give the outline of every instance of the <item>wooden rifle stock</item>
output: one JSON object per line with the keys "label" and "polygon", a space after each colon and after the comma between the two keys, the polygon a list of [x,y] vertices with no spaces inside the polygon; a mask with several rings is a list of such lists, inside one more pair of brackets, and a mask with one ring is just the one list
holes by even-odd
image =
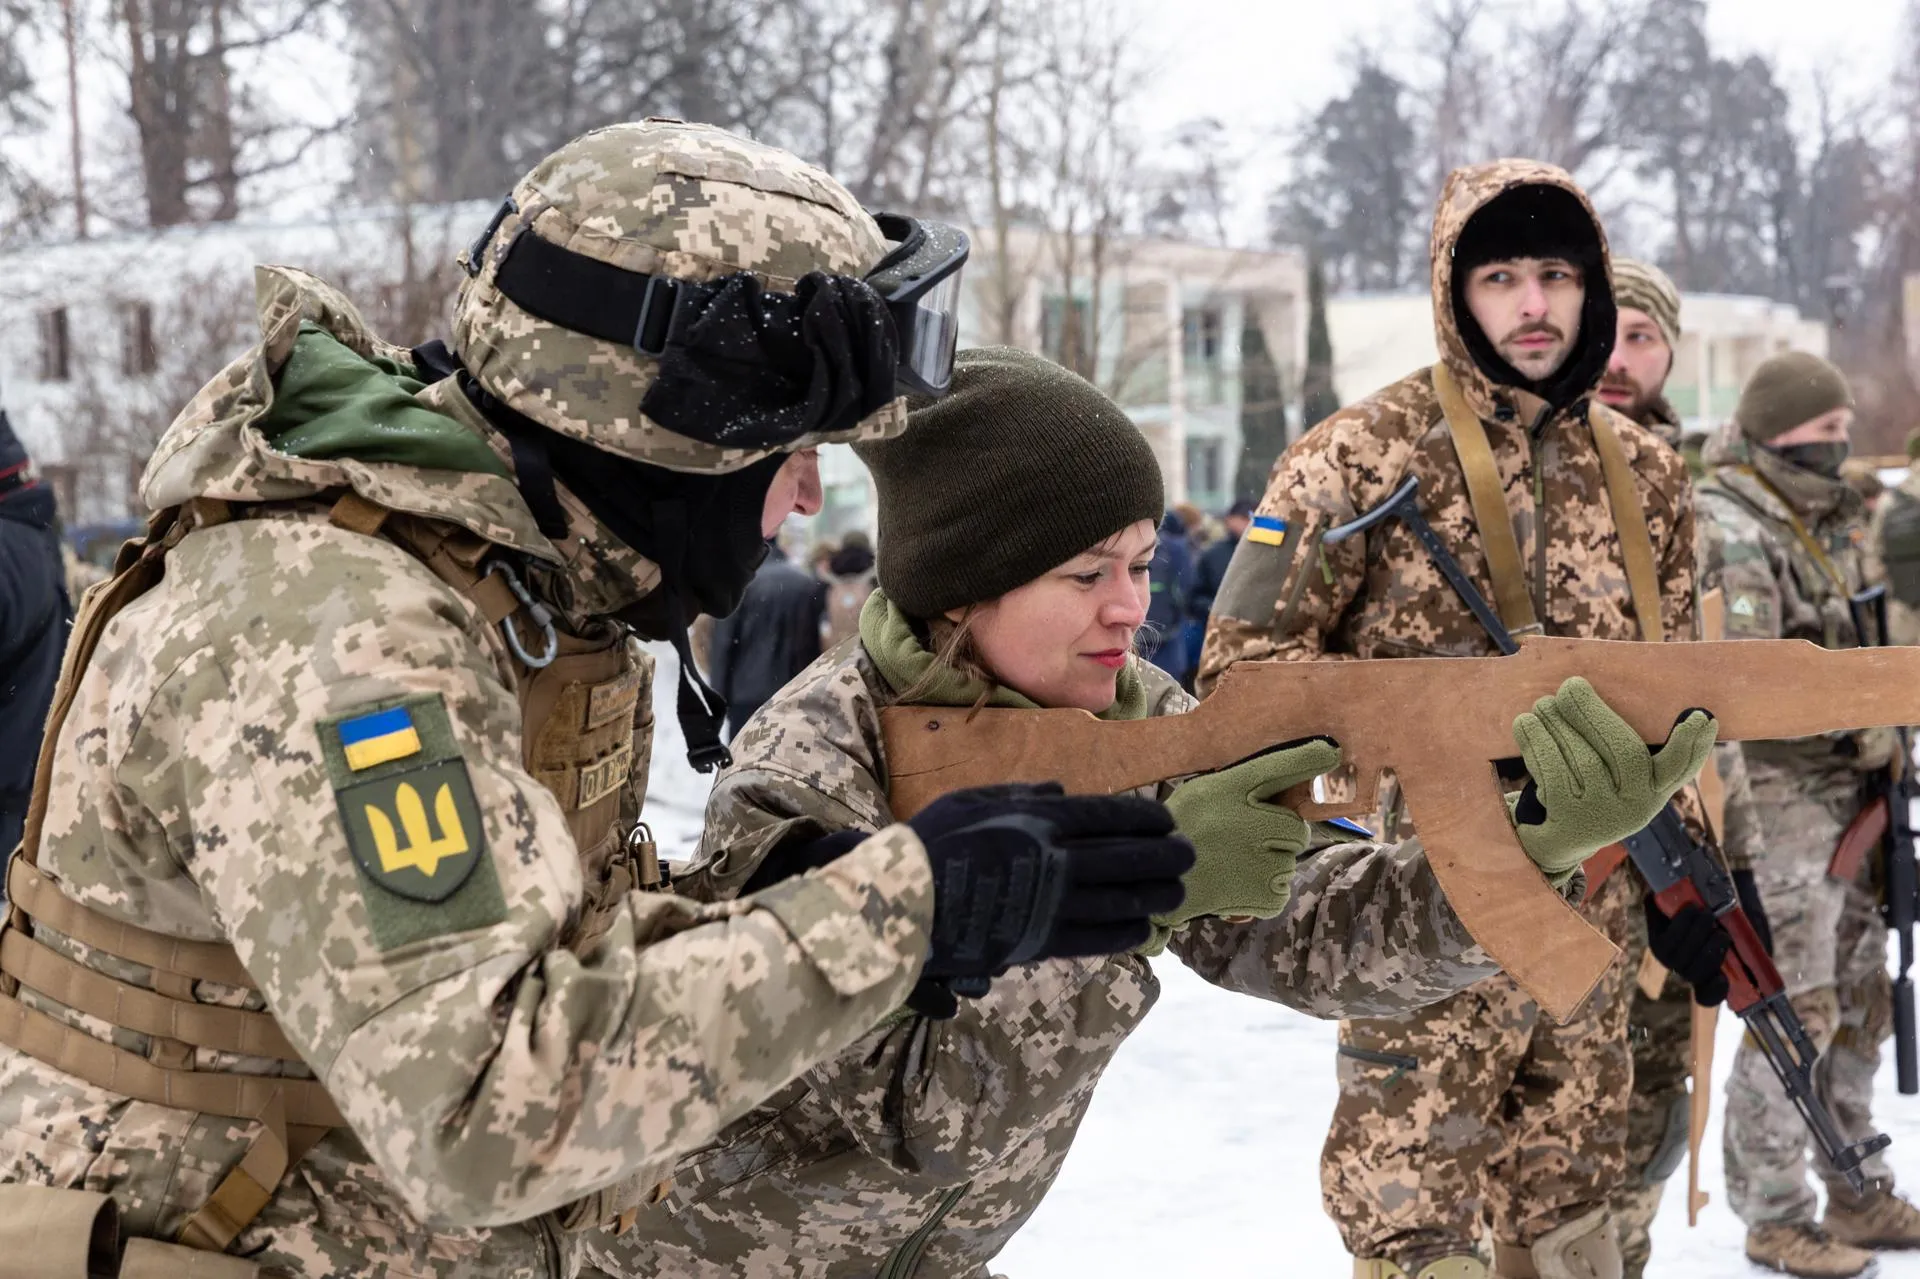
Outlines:
{"label": "wooden rifle stock", "polygon": [[1879,849],[1890,828],[1890,815],[1887,796],[1883,793],[1871,798],[1863,805],[1839,836],[1830,859],[1827,875],[1831,879],[1842,882],[1851,882],[1858,876],[1868,853]]}
{"label": "wooden rifle stock", "polygon": [[1517,654],[1500,657],[1241,663],[1231,668],[1205,703],[1189,714],[1132,721],[1101,721],[1082,711],[892,707],[881,712],[894,815],[906,818],[949,790],[994,783],[1058,781],[1069,793],[1114,793],[1224,767],[1280,743],[1323,734],[1339,742],[1362,784],[1354,802],[1327,806],[1301,793],[1288,798],[1310,819],[1371,813],[1381,770],[1394,770],[1440,884],[1467,929],[1552,1017],[1569,1018],[1619,953],[1540,876],[1517,841],[1492,761],[1516,755],[1512,720],[1579,674],[1649,742],[1662,743],[1683,711],[1704,706],[1717,716],[1721,740],[1793,738],[1842,730],[1920,722],[1920,647],[1830,651],[1800,640],[1655,644],[1546,637],[1526,640]]}

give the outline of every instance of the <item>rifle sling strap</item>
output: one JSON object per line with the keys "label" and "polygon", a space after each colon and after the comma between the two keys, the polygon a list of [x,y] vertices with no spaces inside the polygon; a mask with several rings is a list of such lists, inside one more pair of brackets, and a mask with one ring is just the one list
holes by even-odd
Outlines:
{"label": "rifle sling strap", "polygon": [[1660,600],[1659,577],[1644,510],[1636,492],[1632,470],[1606,410],[1595,400],[1589,402],[1588,419],[1606,483],[1608,499],[1625,565],[1631,599],[1644,641],[1660,643],[1665,639]]}
{"label": "rifle sling strap", "polygon": [[[1434,385],[1462,471],[1494,586],[1496,606],[1509,631],[1517,635],[1540,630],[1505,495],[1485,427],[1444,365],[1436,364],[1431,371]],[[1619,538],[1632,603],[1644,641],[1661,642],[1664,638],[1658,571],[1643,509],[1636,494],[1630,465],[1606,410],[1596,402],[1589,402],[1588,418],[1606,485],[1609,504]]]}
{"label": "rifle sling strap", "polygon": [[1508,631],[1514,634],[1535,633],[1540,629],[1498,469],[1483,425],[1443,363],[1432,368],[1432,379],[1466,483],[1469,499],[1494,587],[1495,605]]}

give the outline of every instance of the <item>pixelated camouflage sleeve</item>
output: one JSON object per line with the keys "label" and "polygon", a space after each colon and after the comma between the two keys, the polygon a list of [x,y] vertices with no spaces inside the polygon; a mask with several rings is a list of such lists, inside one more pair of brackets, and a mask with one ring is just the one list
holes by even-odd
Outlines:
{"label": "pixelated camouflage sleeve", "polygon": [[1209,617],[1197,682],[1203,696],[1233,663],[1248,660],[1302,660],[1323,658],[1326,634],[1353,599],[1363,578],[1364,548],[1358,540],[1330,549],[1319,540],[1327,528],[1352,518],[1356,511],[1343,474],[1338,429],[1342,423],[1337,417],[1311,431],[1280,457],[1252,524],[1236,548]]}
{"label": "pixelated camouflage sleeve", "polygon": [[[986,997],[962,1000],[956,1017],[939,1023],[901,1011],[882,1020],[852,1049],[806,1072],[805,1081],[871,1155],[913,1175],[957,1183],[995,1166],[1036,1135],[1076,1112],[1115,1050],[1152,1003],[1157,987],[1143,959],[1122,956],[1025,964],[994,981]],[[718,782],[707,809],[707,826],[689,891],[702,895],[734,893],[774,845],[845,829],[875,829],[890,820],[884,784],[873,774],[881,752],[871,690],[857,657],[810,670],[759,712],[736,741],[738,762]],[[1158,701],[1184,709],[1187,696],[1168,679]]]}
{"label": "pixelated camouflage sleeve", "polygon": [[1724,594],[1726,635],[1730,639],[1755,638],[1770,639],[1782,637],[1783,602],[1778,575],[1765,533],[1756,519],[1733,499],[1708,490],[1701,500],[1701,514],[1699,559],[1710,581],[1718,583]]}
{"label": "pixelated camouflage sleeve", "polygon": [[1390,847],[1359,843],[1333,845],[1300,860],[1287,909],[1272,919],[1238,923],[1217,919],[1199,920],[1172,941],[1172,949],[1200,975],[1217,986],[1275,1001],[1319,1018],[1393,1015],[1433,1003],[1496,973],[1499,965],[1471,937],[1447,901],[1416,837]]}
{"label": "pixelated camouflage sleeve", "polygon": [[[932,912],[930,873],[916,837],[895,826],[828,868],[737,903],[701,904],[665,894],[631,894],[605,936],[582,955],[563,948],[584,900],[578,856],[556,798],[521,767],[520,712],[477,611],[391,544],[321,527],[248,520],[189,537],[168,561],[168,576],[197,590],[198,628],[154,664],[171,672],[121,750],[117,775],[132,803],[149,816],[213,909],[275,1016],[394,1186],[426,1221],[481,1225],[524,1219],[689,1151],[812,1064],[842,1049],[900,1001],[917,976]],[[434,761],[384,763],[348,730],[397,705],[412,721],[385,749]],[[419,787],[416,800],[393,797],[399,780]]]}

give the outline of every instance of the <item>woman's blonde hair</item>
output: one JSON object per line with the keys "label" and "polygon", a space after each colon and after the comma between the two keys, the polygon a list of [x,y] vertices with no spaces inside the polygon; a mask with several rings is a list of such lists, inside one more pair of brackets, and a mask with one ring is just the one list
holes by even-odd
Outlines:
{"label": "woman's blonde hair", "polygon": [[916,631],[924,626],[928,648],[935,659],[923,675],[895,697],[897,703],[911,705],[931,691],[949,670],[980,684],[982,690],[971,709],[978,710],[986,703],[996,682],[995,676],[988,670],[973,639],[973,620],[977,605],[967,605],[957,621],[941,616],[915,625]]}

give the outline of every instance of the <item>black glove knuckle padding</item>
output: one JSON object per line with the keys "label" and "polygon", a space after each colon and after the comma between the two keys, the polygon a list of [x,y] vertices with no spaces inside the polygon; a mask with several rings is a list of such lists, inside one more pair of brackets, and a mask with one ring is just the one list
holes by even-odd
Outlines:
{"label": "black glove knuckle padding", "polygon": [[935,915],[930,953],[922,974],[929,979],[992,977],[1012,965],[1043,959],[1117,953],[1142,943],[1150,934],[1149,917],[1176,908],[1185,893],[1178,877],[1193,864],[1192,848],[1174,834],[1172,818],[1163,805],[1129,796],[1069,797],[1032,787],[998,787],[986,792],[959,792],[940,799],[909,821],[927,850],[935,884]]}
{"label": "black glove knuckle padding", "polygon": [[1668,918],[1651,897],[1645,899],[1649,949],[1659,961],[1693,988],[1696,1001],[1706,1007],[1724,1001],[1730,991],[1723,967],[1732,940],[1712,914],[1695,905],[1685,905]]}

